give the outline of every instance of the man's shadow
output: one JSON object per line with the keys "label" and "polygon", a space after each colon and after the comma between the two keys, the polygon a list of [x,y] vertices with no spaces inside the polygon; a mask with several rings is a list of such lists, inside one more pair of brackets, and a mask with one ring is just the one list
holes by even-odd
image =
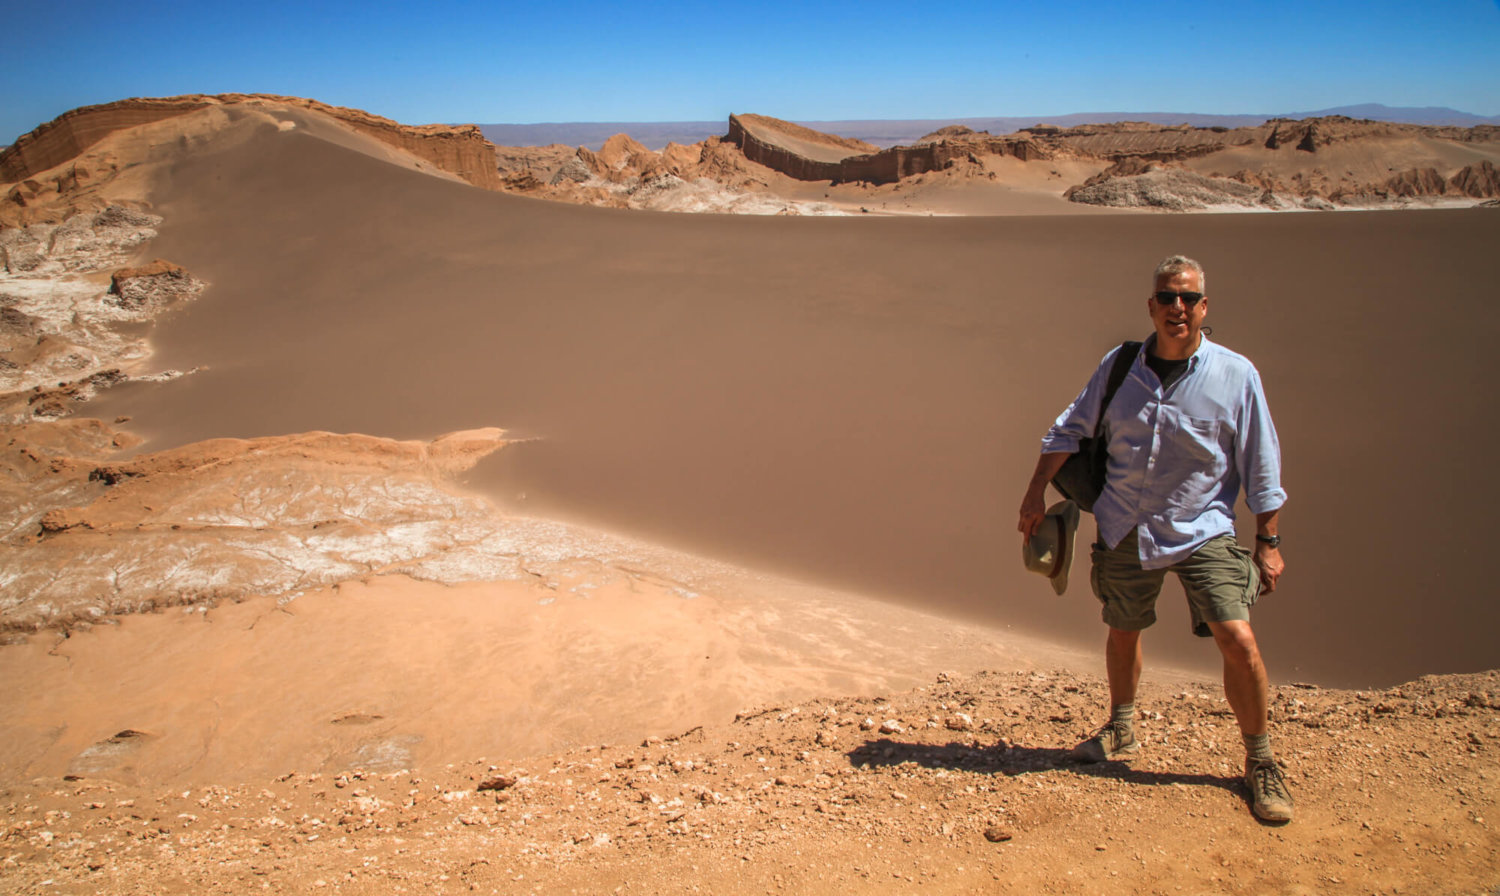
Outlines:
{"label": "man's shadow", "polygon": [[1121,761],[1089,763],[1072,758],[1070,750],[1005,744],[983,747],[953,742],[943,745],[908,743],[883,738],[868,742],[847,752],[851,765],[858,767],[884,767],[913,762],[922,767],[1014,776],[1051,771],[1063,771],[1084,776],[1110,778],[1130,783],[1151,786],[1182,785],[1220,788],[1245,797],[1243,782],[1237,777],[1202,774],[1167,773],[1137,769]]}

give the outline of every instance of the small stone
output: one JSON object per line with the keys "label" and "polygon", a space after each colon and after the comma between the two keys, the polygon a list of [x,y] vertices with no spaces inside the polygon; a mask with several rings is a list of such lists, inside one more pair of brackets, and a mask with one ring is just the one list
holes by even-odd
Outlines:
{"label": "small stone", "polygon": [[877,725],[874,719],[867,717],[860,722],[860,729],[864,731],[873,730]]}
{"label": "small stone", "polygon": [[478,791],[498,791],[508,789],[517,783],[517,777],[506,775],[501,775],[489,778],[479,784],[476,789]]}
{"label": "small stone", "polygon": [[996,843],[1008,841],[1012,839],[1012,834],[1008,831],[996,826],[992,826],[985,829],[984,834],[987,841]]}
{"label": "small stone", "polygon": [[880,732],[884,734],[892,734],[901,733],[905,730],[898,720],[890,719],[880,725]]}

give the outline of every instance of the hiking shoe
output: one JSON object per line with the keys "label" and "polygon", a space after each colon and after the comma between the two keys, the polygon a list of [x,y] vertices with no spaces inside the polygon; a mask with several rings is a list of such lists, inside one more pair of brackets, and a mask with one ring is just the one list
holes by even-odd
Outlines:
{"label": "hiking shoe", "polygon": [[1260,819],[1270,822],[1289,822],[1293,815],[1293,800],[1280,767],[1272,760],[1246,758],[1245,782],[1250,794],[1252,811]]}
{"label": "hiking shoe", "polygon": [[1131,728],[1112,721],[1099,728],[1091,737],[1078,744],[1073,750],[1071,754],[1074,759],[1085,762],[1101,762],[1137,752],[1141,747]]}

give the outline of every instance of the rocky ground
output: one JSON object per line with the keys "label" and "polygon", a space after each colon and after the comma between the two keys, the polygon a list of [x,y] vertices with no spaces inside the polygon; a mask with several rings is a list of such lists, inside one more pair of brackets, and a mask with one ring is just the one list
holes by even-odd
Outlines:
{"label": "rocky ground", "polygon": [[[321,775],[290,768],[274,779],[163,791],[84,774],[18,783],[5,789],[0,827],[0,883],[15,893],[400,892],[566,893],[591,892],[1204,893],[1490,894],[1500,887],[1500,769],[1500,673],[1427,678],[1385,691],[1348,692],[1291,684],[1275,690],[1275,741],[1297,801],[1297,819],[1280,827],[1252,818],[1239,777],[1242,748],[1216,684],[1148,685],[1142,698],[1144,750],[1128,764],[1076,765],[1065,750],[1095,724],[1106,692],[1099,680],[1034,672],[940,677],[930,686],[872,699],[826,699],[746,710],[731,724],[627,744],[599,745],[521,760],[486,759],[421,770],[379,764]],[[144,734],[124,730],[98,749],[125,753]]]}

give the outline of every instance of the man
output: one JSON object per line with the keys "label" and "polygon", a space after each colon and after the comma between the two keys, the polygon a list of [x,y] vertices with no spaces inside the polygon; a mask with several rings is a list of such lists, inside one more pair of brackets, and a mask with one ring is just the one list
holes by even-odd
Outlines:
{"label": "man", "polygon": [[[1092,552],[1092,582],[1107,626],[1106,665],[1111,701],[1111,720],[1073,750],[1075,758],[1099,762],[1135,753],[1140,747],[1134,728],[1134,704],[1142,666],[1141,632],[1155,622],[1154,606],[1168,570],[1176,573],[1188,598],[1195,634],[1212,637],[1222,654],[1225,694],[1238,722],[1247,751],[1245,776],[1254,813],[1262,820],[1284,822],[1292,819],[1292,797],[1270,749],[1268,729],[1268,682],[1247,611],[1260,592],[1273,592],[1285,567],[1279,551],[1278,513],[1287,496],[1280,484],[1279,447],[1258,373],[1249,360],[1209,341],[1201,329],[1208,310],[1203,267],[1189,258],[1174,255],[1157,266],[1147,307],[1155,332],[1145,341],[1103,416],[1109,463],[1105,487],[1094,508],[1099,535]],[[1044,518],[1044,489],[1082,438],[1093,435],[1117,348],[1106,356],[1082,392],[1046,433],[1041,455],[1021,505],[1018,528],[1028,542]],[[1234,504],[1242,483],[1258,527],[1253,557],[1234,538]]]}

